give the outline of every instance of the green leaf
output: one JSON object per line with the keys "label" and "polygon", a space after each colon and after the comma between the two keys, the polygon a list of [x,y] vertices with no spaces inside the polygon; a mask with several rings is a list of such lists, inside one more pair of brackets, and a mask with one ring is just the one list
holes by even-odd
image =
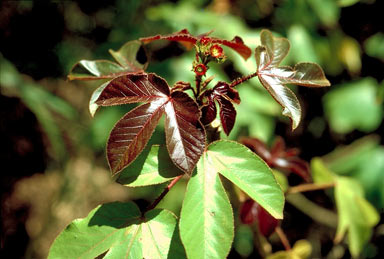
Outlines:
{"label": "green leaf", "polygon": [[139,209],[134,203],[120,203],[116,202],[102,205],[91,211],[86,218],[73,221],[55,240],[50,250],[48,258],[94,258],[106,252],[105,258],[166,258],[171,244],[171,240],[176,226],[176,218],[172,213],[165,210],[156,209],[147,212],[142,219]]}
{"label": "green leaf", "polygon": [[227,195],[221,182],[219,175],[216,170],[209,161],[209,155],[206,151],[201,157],[197,165],[197,172],[194,173],[189,181],[186,192],[180,216],[180,235],[186,251],[188,258],[226,258],[230,250],[234,234],[234,222],[232,209]]}
{"label": "green leaf", "polygon": [[137,70],[139,68],[145,70],[147,63],[146,64],[142,64],[137,61],[137,55],[141,46],[142,46],[141,42],[137,40],[133,40],[135,41],[130,41],[124,44],[118,51],[110,50],[109,51],[110,53],[114,58],[122,67],[127,68],[133,71]]}
{"label": "green leaf", "polygon": [[271,170],[263,160],[242,144],[235,142],[222,140],[212,143],[207,149],[207,153],[209,162],[217,171],[235,184],[257,202],[274,217],[278,219],[283,219],[284,195],[274,176]]}
{"label": "green leaf", "polygon": [[117,180],[116,181],[129,187],[147,186],[151,185],[163,183],[171,180],[177,176],[184,173],[174,165],[169,156],[167,150],[165,146],[153,145],[153,146],[144,150],[140,155],[132,164],[122,171]]}
{"label": "green leaf", "polygon": [[114,78],[121,75],[127,73],[126,69],[119,65],[113,62],[106,60],[98,60],[94,61],[86,60],[82,60],[77,63],[73,67],[68,76],[68,80],[92,80],[105,79]]}
{"label": "green leaf", "polygon": [[311,167],[312,177],[314,181],[314,183],[320,183],[318,184],[325,183],[333,183],[335,180],[334,173],[329,170],[324,163],[321,158],[316,157],[312,159],[310,165]]}
{"label": "green leaf", "polygon": [[331,127],[336,133],[346,134],[356,129],[365,132],[374,131],[381,123],[383,116],[383,110],[380,103],[376,101],[378,85],[374,79],[368,77],[351,83],[344,84],[336,88],[325,95],[323,101],[325,109],[325,114],[329,121]]}
{"label": "green leaf", "polygon": [[360,253],[365,245],[369,240],[372,233],[372,229],[379,221],[379,215],[373,206],[365,200],[363,190],[359,182],[347,177],[338,177],[335,189],[335,196],[339,219],[339,221],[335,240],[340,241],[348,230],[349,249],[353,257],[357,257]]}
{"label": "green leaf", "polygon": [[384,43],[383,45],[384,39],[384,34],[383,32],[379,32],[369,37],[364,43],[364,47],[366,51],[367,54],[372,57],[375,57],[383,61],[384,61]]}

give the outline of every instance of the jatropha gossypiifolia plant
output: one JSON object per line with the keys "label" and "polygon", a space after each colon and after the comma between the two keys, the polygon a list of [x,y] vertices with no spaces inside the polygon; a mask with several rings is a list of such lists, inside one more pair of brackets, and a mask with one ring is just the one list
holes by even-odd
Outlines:
{"label": "jatropha gossypiifolia plant", "polygon": [[[58,236],[50,250],[50,258],[93,258],[102,255],[106,258],[164,258],[173,256],[177,258],[225,258],[230,251],[234,235],[234,218],[231,204],[222,183],[221,174],[244,192],[275,219],[283,219],[284,195],[267,163],[246,146],[236,142],[218,139],[220,128],[228,136],[235,125],[236,114],[235,105],[240,104],[240,97],[236,88],[245,81],[257,77],[270,94],[283,108],[283,114],[291,118],[293,130],[298,126],[301,115],[299,101],[286,84],[293,84],[314,87],[330,86],[321,68],[314,63],[299,63],[294,67],[278,66],[290,50],[288,39],[274,37],[270,31],[262,30],[260,34],[261,45],[255,49],[257,70],[248,75],[229,82],[214,82],[214,77],[209,75],[209,63],[214,62],[221,63],[226,61],[225,47],[229,47],[246,59],[253,54],[239,36],[230,41],[212,37],[208,33],[194,37],[186,29],[170,35],[159,35],[128,42],[118,51],[109,51],[117,63],[105,60],[91,61],[83,60],[76,64],[69,75],[69,80],[107,80],[92,95],[89,107],[93,116],[99,107],[136,103],[142,103],[124,115],[116,124],[110,134],[107,145],[107,158],[112,174],[116,176],[119,183],[132,187],[169,183],[159,197],[142,212],[133,202],[104,204],[91,211],[86,218],[74,221]],[[147,65],[136,60],[144,45],[157,40],[177,41],[195,53],[191,69],[195,76],[194,82],[177,81],[172,87],[160,75],[145,72]],[[158,204],[184,174],[188,181],[179,219],[169,210],[156,208]],[[165,118],[164,128],[166,145],[146,146],[163,114]]]}

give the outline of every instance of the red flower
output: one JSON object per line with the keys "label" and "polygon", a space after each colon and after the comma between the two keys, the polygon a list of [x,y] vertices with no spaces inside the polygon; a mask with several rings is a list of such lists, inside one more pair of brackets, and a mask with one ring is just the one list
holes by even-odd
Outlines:
{"label": "red flower", "polygon": [[195,66],[194,71],[196,75],[201,76],[205,75],[206,71],[207,71],[207,67],[203,64],[197,64],[199,65]]}
{"label": "red flower", "polygon": [[223,48],[219,45],[217,44],[213,44],[215,45],[212,45],[210,49],[210,53],[212,57],[217,58],[223,57],[224,51],[223,53]]}
{"label": "red flower", "polygon": [[211,38],[204,36],[200,39],[200,43],[203,45],[206,45],[211,42]]}

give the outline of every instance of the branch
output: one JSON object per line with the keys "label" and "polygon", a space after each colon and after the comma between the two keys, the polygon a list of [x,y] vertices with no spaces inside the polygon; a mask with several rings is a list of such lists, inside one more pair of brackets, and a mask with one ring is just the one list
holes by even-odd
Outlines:
{"label": "branch", "polygon": [[230,87],[234,87],[252,78],[257,76],[258,74],[258,72],[254,72],[256,73],[253,73],[249,75],[239,78],[238,78],[231,82]]}
{"label": "branch", "polygon": [[279,225],[275,229],[276,234],[278,235],[286,251],[288,251],[292,249],[288,239],[284,232]]}
{"label": "branch", "polygon": [[173,186],[181,179],[183,175],[179,175],[170,182],[170,183],[163,191],[159,196],[152,204],[147,207],[143,213],[144,214],[148,211],[154,209],[161,201]]}
{"label": "branch", "polygon": [[310,183],[308,184],[302,184],[297,186],[291,187],[286,191],[286,194],[289,194],[298,193],[310,191],[321,190],[331,188],[335,186],[335,183],[331,183],[317,184]]}

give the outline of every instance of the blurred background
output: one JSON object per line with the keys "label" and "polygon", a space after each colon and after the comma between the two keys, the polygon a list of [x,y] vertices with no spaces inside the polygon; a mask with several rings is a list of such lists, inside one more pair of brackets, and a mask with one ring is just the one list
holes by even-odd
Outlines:
{"label": "blurred background", "polygon": [[[238,34],[253,50],[259,43],[259,33],[264,27],[291,41],[291,52],[283,63],[290,65],[303,61],[315,62],[321,65],[332,84],[331,88],[312,89],[292,86],[297,94],[303,109],[303,120],[296,131],[291,132],[289,120],[281,116],[281,109],[255,79],[238,88],[243,102],[236,107],[238,115],[235,127],[229,138],[235,140],[242,136],[253,136],[269,144],[278,136],[283,136],[288,147],[298,147],[301,151],[301,158],[309,162],[316,157],[322,157],[335,174],[354,178],[363,189],[365,197],[381,217],[379,224],[369,227],[369,236],[361,246],[361,258],[384,258],[384,149],[383,145],[384,49],[383,0],[178,0],[171,1],[153,0],[65,1],[4,1],[0,1],[0,92],[1,258],[45,258],[51,244],[60,231],[75,218],[82,217],[99,204],[117,200],[124,201],[133,200],[144,206],[158,195],[163,186],[133,189],[117,184],[111,179],[105,156],[105,145],[109,132],[118,119],[133,106],[101,108],[93,119],[88,112],[89,97],[100,82],[67,81],[66,76],[74,64],[81,59],[111,59],[108,49],[118,50],[125,42],[141,37],[174,32],[186,28],[194,35],[214,30],[213,35],[229,40]],[[312,258],[351,258],[347,242],[334,244],[335,226],[318,221],[294,202],[287,204],[282,226],[292,244],[301,239],[309,241],[312,247]],[[176,43],[157,42],[148,46],[150,62],[148,70],[157,73],[168,81],[170,85],[180,80],[193,82],[192,66],[193,54]],[[226,48],[227,61],[220,66],[212,66],[209,74],[217,74],[215,79],[228,81],[255,71],[256,65],[253,57],[246,61]],[[240,224],[237,219],[236,238],[229,258],[258,258],[249,227]],[[304,198],[336,214],[337,210],[333,194],[332,190],[306,193]],[[160,205],[179,214],[185,182],[180,182]],[[152,138],[152,143],[164,143],[161,125]],[[284,249],[273,235],[271,241],[273,251]],[[289,184],[295,184],[300,180],[290,175]]]}

